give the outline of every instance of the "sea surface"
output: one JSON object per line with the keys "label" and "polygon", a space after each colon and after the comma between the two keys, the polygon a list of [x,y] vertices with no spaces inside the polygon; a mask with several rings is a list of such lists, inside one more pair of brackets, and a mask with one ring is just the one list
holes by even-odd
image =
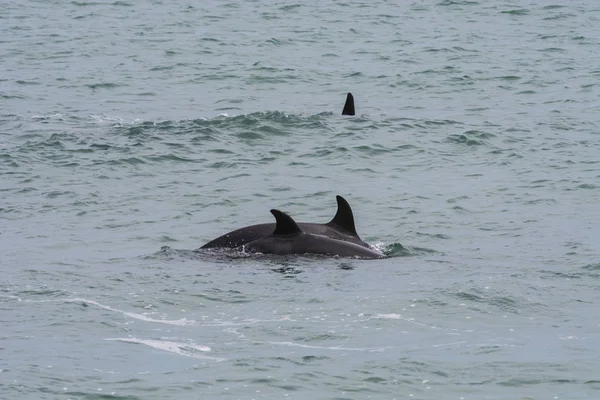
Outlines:
{"label": "sea surface", "polygon": [[[95,1],[3,0],[0,9],[0,399],[567,399],[599,399],[600,393],[600,4],[597,0],[413,1]],[[273,221],[270,208],[282,209],[301,222],[327,222],[336,211],[335,195],[343,195],[353,207],[359,236],[389,256],[380,260],[207,254],[196,249],[211,239],[242,226]],[[355,96],[357,116],[340,115],[348,91]]]}

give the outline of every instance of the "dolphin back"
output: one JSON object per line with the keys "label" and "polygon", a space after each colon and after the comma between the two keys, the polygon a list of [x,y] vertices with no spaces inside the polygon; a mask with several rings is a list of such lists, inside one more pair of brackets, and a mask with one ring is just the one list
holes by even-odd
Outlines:
{"label": "dolphin back", "polygon": [[276,226],[275,230],[271,235],[261,238],[242,246],[241,250],[252,253],[275,254],[283,255],[288,254],[306,254],[335,255],[343,257],[374,258],[381,258],[383,255],[367,247],[362,246],[358,244],[325,236],[303,232],[297,223],[288,215],[278,210],[270,210],[276,219]]}
{"label": "dolphin back", "polygon": [[259,224],[245,227],[229,232],[203,245],[200,249],[219,248],[235,248],[272,234],[275,229],[275,223],[268,223],[266,224]]}
{"label": "dolphin back", "polygon": [[353,94],[349,93],[348,92],[346,100],[342,113],[342,115],[355,115],[355,108]]}
{"label": "dolphin back", "polygon": [[251,253],[274,254],[280,255],[297,254],[306,254],[329,255],[344,257],[364,258],[367,259],[382,258],[383,254],[369,248],[353,243],[324,236],[306,233],[303,232],[298,234],[289,236],[282,236],[272,235],[258,239],[241,247],[240,250]]}
{"label": "dolphin back", "polygon": [[[281,229],[290,234],[287,230],[291,225],[294,232],[293,223],[304,233],[326,236],[335,239],[350,242],[367,248],[371,247],[361,239],[356,230],[353,212],[348,202],[341,196],[337,195],[336,198],[338,207],[335,215],[330,222],[325,224],[311,223],[297,223],[284,213],[278,214],[281,224]],[[219,248],[236,248],[272,234],[275,232],[277,226],[274,222],[243,227],[227,233],[203,245],[200,249]],[[276,213],[280,212],[275,210]]]}

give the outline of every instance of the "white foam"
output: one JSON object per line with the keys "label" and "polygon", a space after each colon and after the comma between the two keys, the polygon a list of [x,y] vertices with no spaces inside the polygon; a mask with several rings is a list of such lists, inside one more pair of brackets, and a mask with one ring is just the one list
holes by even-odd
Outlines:
{"label": "white foam", "polygon": [[57,113],[53,114],[47,115],[35,115],[31,116],[31,119],[40,119],[38,120],[54,119],[63,120],[63,114]]}
{"label": "white foam", "polygon": [[202,352],[209,352],[211,351],[210,347],[188,343],[184,343],[171,341],[139,339],[135,338],[107,338],[104,340],[113,341],[117,341],[141,344],[160,350],[169,352],[187,357],[199,359],[210,359],[218,362],[226,360],[223,358],[207,356],[199,353]]}
{"label": "white foam", "polygon": [[378,251],[382,253],[386,249],[387,245],[383,242],[378,242],[370,245],[371,249]]}
{"label": "white foam", "polygon": [[18,296],[8,295],[0,295],[0,298],[12,299],[15,300],[22,301],[21,298],[17,297]]}
{"label": "white foam", "polygon": [[391,313],[389,314],[377,314],[367,318],[366,320],[375,319],[392,319],[401,320],[417,325],[427,327],[434,329],[440,329],[437,327],[418,322],[413,319],[415,318],[406,318],[399,314]]}
{"label": "white foam", "polygon": [[177,320],[157,319],[151,318],[145,315],[125,311],[101,304],[95,301],[82,298],[62,299],[24,300],[18,297],[2,295],[0,297],[12,299],[29,303],[65,302],[68,303],[82,303],[88,305],[93,305],[106,310],[120,313],[131,318],[149,322],[153,322],[171,325],[181,326],[196,325],[196,321],[183,318]]}
{"label": "white foam", "polygon": [[[109,116],[105,114],[99,115],[95,114],[91,114],[90,116],[89,114],[90,121],[86,123],[116,123],[120,125],[126,124],[126,122],[123,118],[114,116]],[[131,123],[130,124],[136,123],[135,122],[135,121]]]}
{"label": "white foam", "polygon": [[145,315],[125,311],[113,308],[99,303],[94,301],[81,298],[77,298],[73,299],[68,299],[64,301],[71,303],[76,303],[78,302],[90,305],[93,305],[103,309],[120,313],[131,318],[149,322],[153,322],[171,325],[181,326],[194,325],[196,324],[196,321],[183,318],[177,320],[155,319],[149,317]]}
{"label": "white foam", "polygon": [[375,315],[375,318],[386,319],[405,319],[407,318],[403,318],[400,314],[379,314]]}
{"label": "white foam", "polygon": [[434,348],[448,346],[454,346],[466,343],[466,341],[454,341],[456,342],[444,343],[433,345],[430,347]]}
{"label": "white foam", "polygon": [[559,339],[564,340],[582,340],[586,338],[582,338],[575,336],[560,336]]}

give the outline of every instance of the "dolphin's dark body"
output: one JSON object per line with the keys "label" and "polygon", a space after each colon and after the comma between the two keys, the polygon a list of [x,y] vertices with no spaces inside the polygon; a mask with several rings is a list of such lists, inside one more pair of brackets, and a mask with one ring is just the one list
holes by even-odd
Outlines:
{"label": "dolphin's dark body", "polygon": [[354,243],[325,236],[303,232],[297,223],[288,215],[278,210],[270,210],[276,219],[276,226],[274,232],[270,235],[256,240],[240,247],[240,251],[256,253],[286,255],[291,254],[308,254],[331,255],[346,257],[366,258],[370,259],[377,258],[383,258],[382,254],[371,249]]}
{"label": "dolphin's dark body", "polygon": [[348,92],[346,100],[342,113],[342,115],[355,115],[355,108],[353,94],[349,93]]}
{"label": "dolphin's dark body", "polygon": [[[343,197],[338,195],[336,198],[338,206],[337,212],[332,220],[326,224],[304,223],[296,223],[304,233],[320,235],[353,243],[363,247],[369,248],[368,244],[362,241],[356,232],[353,214],[351,207]],[[232,231],[213,240],[202,246],[201,249],[214,248],[235,248],[246,244],[256,240],[273,234],[276,228],[276,223],[268,223],[249,226]]]}

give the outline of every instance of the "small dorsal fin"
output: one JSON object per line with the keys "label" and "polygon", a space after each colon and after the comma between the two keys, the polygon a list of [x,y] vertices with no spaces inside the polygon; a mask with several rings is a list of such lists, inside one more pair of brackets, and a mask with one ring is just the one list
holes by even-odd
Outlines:
{"label": "small dorsal fin", "polygon": [[340,228],[346,231],[350,234],[354,236],[358,237],[355,226],[354,218],[352,210],[348,202],[341,196],[337,195],[336,197],[338,208],[336,213],[332,220],[325,225],[335,225]]}
{"label": "small dorsal fin", "polygon": [[302,233],[302,231],[294,220],[287,214],[279,210],[271,209],[270,211],[276,219],[276,226],[274,231],[272,235],[276,236],[289,235],[294,235]]}
{"label": "small dorsal fin", "polygon": [[342,113],[342,115],[355,115],[355,110],[353,94],[349,93],[348,92],[346,100]]}

